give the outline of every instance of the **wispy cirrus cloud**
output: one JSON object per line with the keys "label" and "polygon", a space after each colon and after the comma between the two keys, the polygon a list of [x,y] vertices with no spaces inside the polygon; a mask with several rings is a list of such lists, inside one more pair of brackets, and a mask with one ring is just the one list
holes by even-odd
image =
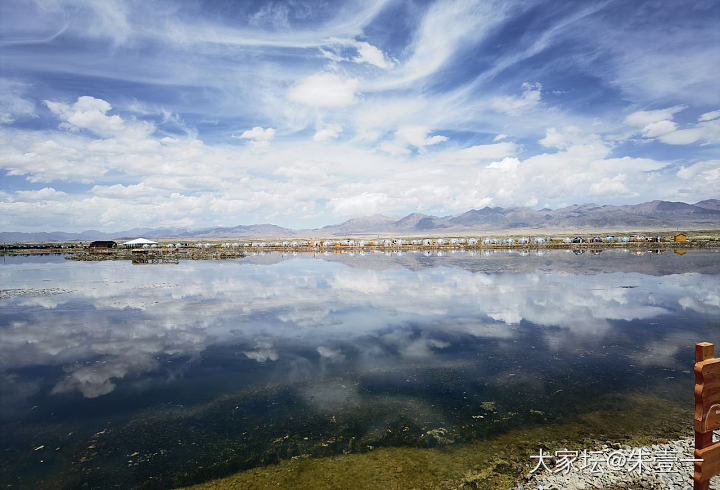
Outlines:
{"label": "wispy cirrus cloud", "polygon": [[654,9],[648,1],[629,6],[613,2],[561,7],[552,2],[467,2],[440,0],[421,5],[409,2],[340,2],[322,6],[312,2],[198,3],[70,2],[24,2],[6,1],[0,21],[0,49],[4,77],[0,82],[0,224],[7,229],[79,228],[127,228],[143,224],[193,225],[274,222],[290,226],[319,226],[341,218],[373,212],[397,214],[419,211],[445,214],[488,205],[557,206],[590,200],[616,204],[655,199],[698,200],[716,196],[720,133],[716,79],[705,60],[720,56],[720,40],[716,27],[720,9],[712,4]]}

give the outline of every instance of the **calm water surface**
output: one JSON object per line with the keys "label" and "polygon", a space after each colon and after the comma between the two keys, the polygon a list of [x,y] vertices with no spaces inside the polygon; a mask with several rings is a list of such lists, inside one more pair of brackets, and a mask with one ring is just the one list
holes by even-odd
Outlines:
{"label": "calm water surface", "polygon": [[18,487],[144,486],[160,488],[189,483],[303,454],[315,456],[364,451],[386,445],[435,446],[462,443],[519,427],[549,423],[597,405],[606,395],[663,386],[663,397],[692,399],[692,346],[699,341],[720,341],[720,253],[699,251],[634,254],[617,251],[576,255],[564,250],[542,254],[511,252],[434,255],[420,252],[401,254],[254,255],[239,260],[182,262],[177,265],[133,265],[127,262],[72,262],[58,256],[4,257],[0,271],[0,485]]}

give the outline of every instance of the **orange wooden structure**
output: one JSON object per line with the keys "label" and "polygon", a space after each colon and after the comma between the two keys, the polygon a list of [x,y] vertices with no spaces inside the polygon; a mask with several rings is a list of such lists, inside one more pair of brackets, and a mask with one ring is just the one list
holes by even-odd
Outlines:
{"label": "orange wooden structure", "polygon": [[694,490],[709,490],[710,478],[720,473],[720,442],[713,443],[713,430],[720,428],[720,358],[714,358],[714,344],[704,342],[696,344],[695,355],[695,410],[694,421],[695,443],[695,458],[703,460],[694,462]]}

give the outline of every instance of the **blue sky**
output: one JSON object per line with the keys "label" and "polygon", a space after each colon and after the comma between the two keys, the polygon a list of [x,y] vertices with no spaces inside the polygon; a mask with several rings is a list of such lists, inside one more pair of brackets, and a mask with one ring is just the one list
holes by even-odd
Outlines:
{"label": "blue sky", "polygon": [[609,2],[503,1],[231,2],[53,1],[1,0],[0,5],[0,228],[4,230],[116,230],[139,226],[199,227],[269,222],[292,227],[314,227],[368,214],[403,215],[412,212],[446,215],[486,206],[560,207],[577,203],[627,204],[659,199],[690,202],[720,197],[720,90],[716,74],[720,59],[720,3],[715,1]]}

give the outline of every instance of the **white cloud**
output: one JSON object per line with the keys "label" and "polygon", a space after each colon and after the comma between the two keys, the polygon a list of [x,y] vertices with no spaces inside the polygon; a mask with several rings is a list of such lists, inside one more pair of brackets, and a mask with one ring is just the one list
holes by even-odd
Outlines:
{"label": "white cloud", "polygon": [[383,193],[363,192],[359,194],[345,197],[337,197],[330,200],[329,207],[333,214],[340,216],[358,216],[374,214],[378,213],[387,209],[390,200],[389,196]]}
{"label": "white cloud", "polygon": [[693,127],[664,134],[659,137],[660,141],[668,144],[683,145],[699,142],[710,144],[720,143],[720,119],[713,119],[701,122]]}
{"label": "white cloud", "polygon": [[422,152],[425,148],[448,140],[447,136],[439,135],[429,136],[430,128],[419,125],[406,125],[398,128],[395,132],[393,141],[385,141],[378,145],[378,149],[387,153],[395,155],[411,154],[409,146],[413,146]]}
{"label": "white cloud", "polygon": [[275,128],[264,128],[256,126],[251,129],[245,131],[238,137],[244,139],[249,139],[263,141],[268,141],[272,140],[275,134]]}
{"label": "white cloud", "polygon": [[[603,33],[602,39],[598,39],[599,43],[609,43],[608,50],[615,53],[608,58],[613,67],[613,83],[621,88],[629,99],[650,102],[661,100],[678,101],[678,94],[682,94],[681,100],[714,104],[718,103],[715,93],[717,76],[714,64],[707,61],[719,57],[716,29],[713,25],[714,32],[709,31],[700,26],[690,29],[679,29],[672,34],[661,27],[663,23],[649,23],[661,28],[651,33],[641,31],[630,34],[631,30],[624,32]],[[603,77],[607,77],[607,73],[599,73]],[[683,37],[692,35],[692,40]],[[695,41],[704,40],[700,45]],[[618,26],[607,26],[611,29]]]}
{"label": "white cloud", "polygon": [[708,190],[713,188],[717,191],[720,186],[720,160],[710,160],[696,163],[687,167],[683,166],[677,171],[677,177],[687,181],[692,180],[698,190]]}
{"label": "white cloud", "polygon": [[698,119],[700,122],[713,120],[719,118],[720,118],[720,110],[716,110],[714,111],[708,112],[701,115]]}
{"label": "white cloud", "polygon": [[348,61],[348,58],[340,54],[335,50],[324,47],[319,48],[321,54],[326,58],[333,62],[337,62]]}
{"label": "white cloud", "polygon": [[694,143],[703,137],[704,131],[699,128],[689,128],[661,134],[658,139],[664,143],[676,145],[685,145]]}
{"label": "white cloud", "polygon": [[559,129],[552,127],[546,129],[545,137],[539,140],[539,143],[546,147],[550,148],[567,149],[574,146],[583,145],[594,145],[603,146],[604,144],[599,136],[595,134],[587,132],[579,127],[570,125]]}
{"label": "white cloud", "polygon": [[292,101],[315,107],[342,107],[354,104],[356,100],[355,96],[358,83],[355,79],[345,79],[333,73],[319,73],[306,78],[291,88],[288,92],[288,98]]}
{"label": "white cloud", "polygon": [[290,26],[289,19],[290,11],[287,5],[276,3],[269,3],[262,6],[259,10],[249,17],[249,24],[255,26],[262,28],[269,28],[283,30],[289,30]]}
{"label": "white cloud", "polygon": [[275,128],[264,128],[257,126],[243,132],[238,136],[233,135],[233,137],[250,140],[251,147],[256,150],[265,150],[269,148],[270,142],[275,136]]}
{"label": "white cloud", "polygon": [[121,133],[125,128],[123,120],[117,115],[108,116],[107,113],[113,108],[110,104],[104,100],[95,98],[90,96],[80,96],[74,104],[65,104],[60,102],[44,101],[45,105],[62,121],[60,125],[61,128],[73,131],[81,129],[87,129],[101,136],[108,136]]}
{"label": "white cloud", "polygon": [[663,143],[675,145],[686,145],[698,142],[709,144],[720,142],[720,111],[715,111],[702,114],[695,125],[684,129],[678,129],[678,125],[672,120],[674,114],[684,109],[686,106],[674,106],[669,108],[650,111],[639,111],[626,116],[625,123],[638,128],[644,138],[657,139]]}
{"label": "white cloud", "polygon": [[355,59],[356,62],[364,62],[383,69],[391,69],[395,64],[385,56],[381,50],[374,46],[366,42],[358,42],[356,45],[358,51],[358,55]]}
{"label": "white cloud", "polygon": [[393,155],[407,155],[412,152],[404,145],[398,144],[390,141],[386,141],[378,145],[378,149],[386,153]]}
{"label": "white cloud", "polygon": [[23,92],[27,90],[23,84],[0,78],[0,124],[11,124],[18,117],[36,116],[35,111],[35,105],[33,101],[25,97]]}
{"label": "white cloud", "polygon": [[146,138],[156,130],[155,126],[151,123],[134,119],[124,120],[118,115],[107,115],[112,107],[107,101],[89,96],[81,96],[72,104],[45,100],[45,104],[52,113],[62,121],[58,127],[73,133],[83,129],[103,138],[115,137],[122,144],[116,150],[121,151],[123,146],[132,141],[140,141]]}
{"label": "white cloud", "polygon": [[371,89],[380,90],[408,85],[432,74],[448,62],[459,47],[481,40],[504,19],[510,6],[503,3],[489,2],[477,3],[453,0],[442,0],[432,4],[427,10],[414,34],[411,45],[408,50],[411,54],[389,77],[376,80],[368,84]]}
{"label": "white cloud", "polygon": [[[289,226],[299,226],[301,215],[357,216],[378,213],[394,214],[441,209],[445,214],[488,205],[512,206],[536,202],[551,205],[587,201],[587,195],[595,193],[626,197],[631,188],[633,200],[682,197],[678,192],[688,184],[671,173],[660,171],[668,164],[650,159],[609,158],[610,148],[591,137],[576,136],[579,145],[566,141],[563,149],[520,159],[516,157],[521,147],[510,141],[457,149],[452,147],[412,156],[405,145],[388,154],[359,148],[349,140],[329,146],[312,142],[276,141],[272,152],[255,152],[247,146],[208,146],[190,136],[168,140],[163,136],[141,138],[127,145],[126,139],[109,138],[100,140],[73,133],[26,133],[0,129],[0,167],[37,182],[58,179],[95,183],[89,191],[68,196],[41,189],[35,194],[10,194],[0,199],[0,227],[7,230],[30,230],[47,227],[72,230],[92,228],[115,230],[139,226],[201,226],[270,221]],[[692,168],[694,194],[686,199],[703,199],[717,195],[717,167]],[[107,172],[122,173],[130,183],[121,185],[102,177]],[[267,136],[267,129],[249,130],[249,134]],[[416,137],[424,132],[410,132]],[[392,142],[385,142],[387,151]]]}
{"label": "white cloud", "polygon": [[337,138],[343,130],[341,126],[337,124],[332,124],[317,130],[312,139],[317,142],[322,142]]}
{"label": "white cloud", "polygon": [[419,148],[432,145],[446,141],[448,138],[442,135],[428,136],[430,129],[424,126],[415,125],[401,126],[396,132],[396,136],[398,140],[403,141]]}
{"label": "white cloud", "polygon": [[[555,150],[520,158],[523,147],[509,140],[461,148],[455,142],[439,145],[448,138],[431,130],[438,125],[399,124],[381,134],[392,135],[380,143],[357,140],[359,132],[373,126],[324,124],[322,115],[315,118],[316,134],[304,140],[279,136],[288,132],[260,126],[239,131],[235,137],[251,142],[246,145],[207,144],[193,134],[169,136],[161,131],[150,133],[131,130],[134,125],[142,127],[142,122],[117,116],[108,125],[118,133],[97,137],[85,131],[27,130],[0,127],[0,167],[13,176],[23,176],[32,183],[48,183],[58,180],[91,184],[90,190],[68,195],[52,194],[51,184],[42,184],[30,194],[0,193],[0,227],[9,230],[32,230],[49,226],[71,230],[94,228],[115,230],[139,226],[200,226],[271,222],[294,227],[327,225],[327,216],[355,216],[375,213],[400,214],[414,211],[448,214],[486,205],[510,206],[537,203],[551,207],[573,202],[587,202],[587,195],[609,196],[615,203],[659,198],[685,200],[709,198],[717,195],[717,167],[692,168],[696,175],[691,186],[666,168],[667,162],[638,158],[610,158],[611,147],[599,135],[581,130],[579,125],[559,125],[548,128],[542,143]],[[78,113],[100,114],[98,126],[114,117],[108,103],[91,97],[87,107],[62,106],[57,116],[62,120],[95,121],[91,118],[73,118]],[[403,107],[399,102],[380,114],[380,123]],[[256,152],[255,143],[262,145],[272,141],[273,151]],[[329,145],[322,143],[341,133],[348,136]],[[411,101],[413,114],[428,106]],[[687,197],[681,191],[690,187],[698,190]],[[701,122],[710,129],[716,120]],[[400,121],[410,120],[404,113]]]}
{"label": "white cloud", "polygon": [[592,184],[589,189],[591,194],[598,195],[612,195],[631,196],[635,194],[627,188],[625,181],[626,176],[623,174],[619,174],[613,177],[604,177],[598,182]]}
{"label": "white cloud", "polygon": [[665,120],[672,120],[674,115],[675,114],[683,110],[687,107],[679,104],[668,108],[655,110],[643,111],[639,111],[629,114],[625,119],[625,123],[629,125],[641,128],[645,127],[651,124]]}
{"label": "white cloud", "polygon": [[647,138],[652,138],[667,134],[672,132],[677,129],[677,124],[670,120],[663,120],[659,121],[653,122],[645,126],[642,130],[642,135]]}
{"label": "white cloud", "polygon": [[[538,202],[587,202],[587,194],[601,194],[605,192],[618,192],[623,196],[653,195],[658,192],[659,181],[647,174],[662,169],[667,164],[647,159],[617,158],[607,158],[610,150],[607,146],[596,144],[570,146],[561,151],[533,156],[524,160],[508,158],[492,163],[478,172],[474,183],[480,190],[479,197],[491,197],[494,205],[511,206],[513,202],[520,204],[534,200]],[[518,196],[524,196],[525,202],[518,202]],[[672,179],[666,179],[664,183],[671,185]]]}
{"label": "white cloud", "polygon": [[16,199],[23,201],[31,201],[54,200],[67,198],[68,194],[50,187],[45,187],[38,190],[32,190],[16,191],[15,193]]}
{"label": "white cloud", "polygon": [[128,18],[130,14],[128,5],[121,2],[93,2],[81,1],[80,3],[85,11],[91,14],[90,16],[78,15],[82,22],[86,27],[86,32],[91,35],[99,37],[105,37],[111,39],[115,45],[121,44],[128,40],[132,32],[132,28]]}
{"label": "white cloud", "polygon": [[490,98],[489,105],[493,110],[515,116],[526,112],[534,108],[540,103],[542,95],[542,87],[541,83],[530,83],[526,82],[522,84],[523,91],[522,95],[518,97],[510,96],[501,96]]}
{"label": "white cloud", "polygon": [[520,149],[518,145],[512,142],[503,142],[493,144],[472,146],[458,151],[453,154],[450,159],[456,163],[465,163],[474,162],[480,160],[488,160],[501,159],[510,156],[516,155]]}
{"label": "white cloud", "polygon": [[141,182],[142,183],[131,185],[116,184],[112,185],[96,185],[91,188],[90,193],[95,196],[116,199],[132,199],[136,201],[157,198],[159,190]]}
{"label": "white cloud", "polygon": [[496,135],[493,141],[500,141],[509,137],[505,134],[501,133],[497,135]]}
{"label": "white cloud", "polygon": [[[568,141],[567,135],[562,133],[555,128],[551,127],[546,130],[545,137],[539,141],[542,145],[547,147],[554,148],[565,148],[571,145]],[[571,131],[575,133],[575,130]]]}
{"label": "white cloud", "polygon": [[486,166],[486,170],[499,170],[505,173],[513,173],[517,171],[521,164],[520,160],[516,158],[503,158],[502,160],[493,162]]}
{"label": "white cloud", "polygon": [[[366,63],[385,70],[391,69],[395,66],[395,62],[387,57],[379,48],[367,42],[348,39],[333,38],[328,41],[333,46],[329,48],[320,48],[323,55],[332,61],[337,62],[343,62]],[[357,55],[352,57],[343,54],[342,50],[348,47],[354,48],[357,51]]]}

